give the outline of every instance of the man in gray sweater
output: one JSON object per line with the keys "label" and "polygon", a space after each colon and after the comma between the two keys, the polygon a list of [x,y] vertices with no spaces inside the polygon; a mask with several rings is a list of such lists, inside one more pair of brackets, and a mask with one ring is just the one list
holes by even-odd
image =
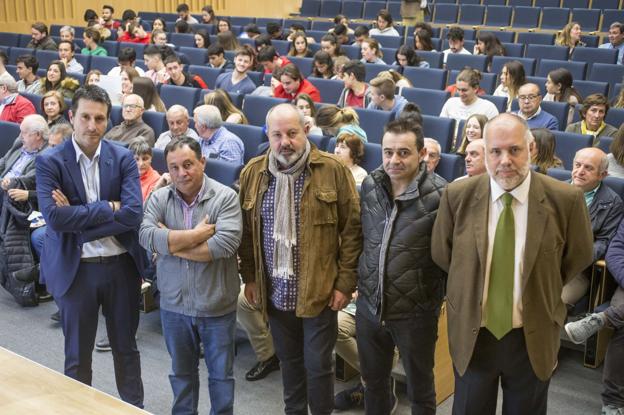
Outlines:
{"label": "man in gray sweater", "polygon": [[197,413],[199,389],[198,366],[201,342],[203,343],[209,376],[209,390],[212,412],[220,414],[233,414],[234,390],[233,366],[237,300],[240,286],[236,255],[242,236],[242,219],[237,195],[233,190],[207,177],[204,173],[205,160],[199,144],[195,139],[184,136],[167,144],[164,153],[172,180],[172,185],[153,192],[146,202],[144,219],[139,232],[140,243],[149,253],[157,255],[157,277],[161,294],[160,305],[163,333],[168,351],[172,359],[170,381],[174,395],[172,413]]}

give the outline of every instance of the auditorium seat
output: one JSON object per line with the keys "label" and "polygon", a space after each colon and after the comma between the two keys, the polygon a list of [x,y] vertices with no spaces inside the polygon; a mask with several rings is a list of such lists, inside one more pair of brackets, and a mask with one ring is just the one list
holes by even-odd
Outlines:
{"label": "auditorium seat", "polygon": [[567,47],[558,46],[541,44],[527,44],[526,57],[531,58],[538,60],[545,59],[567,61],[569,54],[569,48]]}
{"label": "auditorium seat", "polygon": [[[403,42],[403,38],[399,36],[376,35],[372,35],[371,37],[378,41],[380,45],[385,48],[393,48],[397,49],[401,46]],[[391,61],[386,60],[387,63],[391,63]]]}
{"label": "auditorium seat", "polygon": [[352,19],[360,19],[362,16],[364,2],[357,0],[353,1],[347,0],[342,3],[342,14],[346,16],[347,18]]}
{"label": "auditorium seat", "polygon": [[18,123],[16,123],[5,121],[0,121],[0,130],[2,133],[0,140],[0,157],[3,157],[12,146],[15,140],[20,134],[20,127]]}
{"label": "auditorium seat", "polygon": [[[365,66],[366,73],[365,74],[365,81],[368,82],[372,79],[376,77],[380,72],[385,71],[391,70],[398,71],[399,67],[396,65],[392,65],[376,64],[366,63]],[[391,60],[394,60],[394,56],[392,56]]]}
{"label": "auditorium seat", "polygon": [[245,163],[246,163],[257,154],[258,146],[262,143],[268,141],[268,139],[265,134],[262,127],[251,125],[225,123],[224,126],[230,131],[238,136],[243,141],[245,153],[244,158]]}
{"label": "auditorium seat", "polygon": [[464,174],[465,167],[464,158],[456,154],[440,153],[440,160],[435,170],[436,173],[445,179],[449,183],[460,177]]}
{"label": "auditorium seat", "polygon": [[597,93],[602,94],[606,97],[608,97],[609,84],[606,82],[589,81],[581,80],[574,80],[573,85],[578,91],[582,97],[586,97],[589,95]]}
{"label": "auditorium seat", "polygon": [[318,135],[308,135],[308,140],[314,144],[319,150],[326,151],[327,149],[328,144],[331,137],[330,136]]}
{"label": "auditorium seat", "polygon": [[532,58],[522,58],[502,56],[493,56],[490,72],[498,74],[500,73],[504,64],[510,61],[515,60],[519,62],[524,66],[526,76],[531,76],[534,74],[536,65],[536,60]]}
{"label": "auditorium seat", "polygon": [[608,82],[612,89],[617,83],[621,83],[624,76],[624,65],[595,63],[591,65],[590,73],[587,79],[593,81]]}
{"label": "auditorium seat", "polygon": [[485,24],[486,26],[499,27],[507,27],[511,25],[511,20],[513,11],[513,7],[507,6],[503,5],[487,5],[487,14]]}
{"label": "auditorium seat", "polygon": [[484,21],[486,6],[481,5],[477,4],[467,4],[463,0],[460,9],[460,15],[459,19],[458,24],[463,25],[482,25]]}
{"label": "auditorium seat", "polygon": [[584,8],[572,8],[572,16],[571,20],[579,23],[581,27],[584,31],[590,32],[598,30],[601,14],[601,10],[596,10]]}
{"label": "auditorium seat", "polygon": [[423,130],[425,137],[433,138],[437,140],[441,147],[443,153],[450,153],[453,142],[453,138],[455,133],[455,120],[450,118],[445,118],[437,116],[423,115]]}
{"label": "auditorium seat", "polygon": [[[489,7],[492,6],[505,6],[506,4],[506,0],[483,0],[483,5],[485,5]],[[489,10],[488,8],[488,12],[489,14]]]}
{"label": "auditorium seat", "polygon": [[195,44],[194,35],[190,33],[170,33],[168,37],[170,42],[178,47],[189,47],[194,48]]}
{"label": "auditorium seat", "polygon": [[191,115],[199,97],[200,88],[192,88],[166,84],[162,84],[160,90],[160,96],[162,100],[168,108],[175,104],[181,105],[187,109]]}
{"label": "auditorium seat", "polygon": [[593,136],[589,135],[576,134],[559,131],[553,131],[555,138],[555,153],[562,161],[565,168],[571,171],[573,164],[573,160],[576,153],[580,149],[592,146]]}
{"label": "auditorium seat", "polygon": [[440,52],[432,51],[416,51],[417,55],[422,59],[428,62],[431,68],[442,68],[443,64],[444,54]]}
{"label": "auditorium seat", "polygon": [[513,20],[512,23],[512,27],[517,28],[536,28],[538,27],[541,10],[539,7],[530,7],[518,6],[514,8]]}
{"label": "auditorium seat", "polygon": [[188,71],[193,74],[199,75],[204,81],[210,89],[214,89],[216,85],[216,79],[223,71],[222,69],[214,68],[204,65],[191,65],[188,67]]}
{"label": "auditorium seat", "polygon": [[559,124],[559,130],[564,131],[566,127],[569,111],[569,104],[564,102],[542,101],[541,108],[552,115],[558,120]]}
{"label": "auditorium seat", "polygon": [[593,0],[591,3],[591,8],[594,9],[618,9],[620,6],[620,0]]}
{"label": "auditorium seat", "polygon": [[554,30],[559,30],[563,27],[569,22],[570,14],[570,9],[564,8],[557,7],[543,7],[542,12],[541,29]]}
{"label": "auditorium seat", "polygon": [[578,47],[574,49],[570,60],[574,61],[587,62],[593,65],[594,63],[613,64],[617,64],[618,50],[614,49],[604,49],[589,47]]}
{"label": "auditorium seat", "polygon": [[529,45],[537,44],[546,45],[554,45],[555,35],[552,33],[525,32],[524,32],[519,32],[517,38],[516,43],[523,43]]}
{"label": "auditorium seat", "polygon": [[516,6],[524,7],[528,7],[532,6],[533,0],[508,0],[508,6],[509,6],[518,7]]}
{"label": "auditorium seat", "polygon": [[605,118],[605,122],[614,126],[617,128],[623,124],[624,122],[624,109],[620,108],[610,108]]}
{"label": "auditorium seat", "polygon": [[495,105],[500,114],[506,112],[507,104],[507,97],[490,95],[483,95],[480,97],[491,102]]}
{"label": "auditorium seat", "polygon": [[571,179],[571,171],[560,168],[549,168],[547,171],[547,175],[558,180],[563,181],[570,181]]}
{"label": "auditorium seat", "polygon": [[260,126],[265,126],[266,115],[269,109],[280,103],[288,102],[287,100],[282,98],[266,97],[250,95],[246,95],[243,102],[243,111],[248,120],[251,125]]}
{"label": "auditorium seat", "polygon": [[16,33],[4,32],[0,32],[0,45],[11,47],[16,47],[19,45],[19,41],[20,35]]}
{"label": "auditorium seat", "polygon": [[589,6],[589,0],[563,0],[561,6],[561,7],[566,8],[572,9],[576,8],[583,9],[587,9]]}
{"label": "auditorium seat", "polygon": [[415,88],[420,88],[442,90],[446,87],[447,71],[442,69],[411,67],[406,67],[404,70],[403,75],[410,80]]}
{"label": "auditorium seat", "polygon": [[423,115],[439,116],[440,113],[444,104],[450,96],[449,92],[444,91],[416,88],[403,88],[401,93],[408,101],[413,102],[419,105]]}
{"label": "auditorium seat", "polygon": [[514,43],[516,35],[516,32],[510,31],[505,31],[499,30],[497,31],[492,31],[491,33],[498,38],[500,42],[505,43]]}
{"label": "auditorium seat", "polygon": [[110,70],[117,66],[118,66],[117,57],[109,56],[91,56],[91,70],[97,69],[101,71],[103,74],[107,74]]}
{"label": "auditorium seat", "polygon": [[578,62],[562,61],[546,59],[542,59],[539,63],[536,75],[546,77],[550,71],[560,68],[564,68],[568,70],[573,75],[573,79],[577,79],[581,80],[585,79],[585,75],[587,70],[587,64],[584,62]]}
{"label": "auditorium seat", "polygon": [[[435,7],[435,11],[433,17],[433,22],[437,24],[456,24],[458,20],[459,5],[453,4],[446,4],[436,3]],[[368,4],[369,2],[365,2]]]}
{"label": "auditorium seat", "polygon": [[143,121],[151,127],[154,131],[156,139],[158,138],[161,133],[168,130],[168,126],[167,126],[165,113],[154,111],[145,111],[142,116]]}
{"label": "auditorium seat", "polygon": [[603,150],[607,154],[611,152],[610,147],[613,141],[613,137],[601,136],[600,135],[598,144],[599,145],[595,146]]}
{"label": "auditorium seat", "polygon": [[332,104],[336,104],[340,97],[342,91],[344,87],[344,83],[340,80],[336,80],[313,77],[309,77],[308,79],[319,91],[321,98],[321,102],[326,103]]}
{"label": "auditorium seat", "polygon": [[392,121],[392,112],[379,110],[358,108],[354,108],[358,115],[360,127],[366,132],[367,136],[368,142],[380,144],[383,136],[385,125],[391,121]]}
{"label": "auditorium seat", "polygon": [[309,76],[312,71],[313,63],[313,58],[292,57],[290,56],[287,58],[294,64],[298,67],[302,75],[305,77]]}
{"label": "auditorium seat", "polygon": [[231,187],[239,178],[243,165],[239,165],[239,164],[222,160],[210,158],[206,158],[206,161],[204,171],[207,176],[217,181],[226,186]]}
{"label": "auditorium seat", "polygon": [[19,56],[24,55],[32,55],[36,54],[34,49],[15,47],[11,47],[9,51],[8,58],[9,56],[9,64],[15,65],[16,64],[16,60]]}
{"label": "auditorium seat", "polygon": [[152,151],[152,166],[158,173],[162,174],[168,171],[165,158],[163,149],[153,148]]}
{"label": "auditorium seat", "polygon": [[624,179],[619,177],[612,176],[608,176],[604,178],[603,182],[608,186],[615,192],[620,196],[620,198],[624,199]]}
{"label": "auditorium seat", "polygon": [[483,55],[460,54],[452,53],[447,56],[446,68],[449,70],[462,70],[467,66],[478,70],[482,72],[486,72],[487,68],[487,62],[488,56]]}
{"label": "auditorium seat", "polygon": [[364,4],[363,15],[363,19],[368,20],[375,20],[378,13],[381,9],[386,9],[386,2],[376,1],[365,1]]}
{"label": "auditorium seat", "polygon": [[339,0],[323,0],[321,4],[320,12],[319,16],[325,18],[332,18],[341,12],[342,4]]}
{"label": "auditorium seat", "polygon": [[208,54],[206,48],[201,48],[181,46],[179,49],[180,53],[182,53],[186,55],[192,65],[205,65],[208,60]]}

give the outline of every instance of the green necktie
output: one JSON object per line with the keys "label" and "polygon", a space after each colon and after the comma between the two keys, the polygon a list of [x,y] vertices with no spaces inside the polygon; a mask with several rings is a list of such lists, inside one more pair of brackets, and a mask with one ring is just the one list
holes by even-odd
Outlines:
{"label": "green necktie", "polygon": [[499,340],[507,334],[512,328],[512,318],[514,274],[515,240],[515,227],[513,211],[511,205],[514,197],[509,193],[503,193],[502,199],[504,206],[497,223],[491,261],[488,294],[486,309],[486,328]]}

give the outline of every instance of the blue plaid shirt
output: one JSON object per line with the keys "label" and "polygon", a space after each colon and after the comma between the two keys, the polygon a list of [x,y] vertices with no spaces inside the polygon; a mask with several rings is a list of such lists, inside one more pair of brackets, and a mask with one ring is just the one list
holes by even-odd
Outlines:
{"label": "blue plaid shirt", "polygon": [[22,147],[19,158],[15,162],[11,168],[5,175],[3,178],[13,178],[22,176],[24,170],[27,164],[31,162],[38,154],[39,150],[36,150],[32,152],[28,152]]}
{"label": "blue plaid shirt", "polygon": [[244,146],[242,140],[224,127],[220,127],[209,139],[201,138],[200,142],[202,154],[205,158],[221,159],[222,160],[239,164],[244,164]]}
{"label": "blue plaid shirt", "polygon": [[273,261],[274,241],[273,237],[274,219],[274,210],[276,182],[275,177],[271,175],[268,188],[264,195],[261,210],[263,241],[264,265],[269,284],[269,297],[274,307],[279,310],[286,311],[293,311],[296,309],[298,285],[299,273],[300,215],[300,205],[306,173],[304,171],[295,182],[295,209],[297,233],[297,242],[293,249],[293,267],[295,275],[292,279],[285,279],[276,277],[272,275],[273,265]]}

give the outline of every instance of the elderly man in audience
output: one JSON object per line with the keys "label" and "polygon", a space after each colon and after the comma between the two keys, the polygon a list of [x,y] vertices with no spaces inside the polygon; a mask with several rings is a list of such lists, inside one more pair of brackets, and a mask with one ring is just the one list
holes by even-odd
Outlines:
{"label": "elderly man in audience", "polygon": [[486,172],[485,159],[485,141],[482,139],[477,139],[470,142],[466,148],[465,165],[466,175],[455,180],[458,180],[482,174]]}
{"label": "elderly man in audience", "polygon": [[543,110],[540,105],[542,101],[541,91],[538,85],[533,83],[526,83],[519,88],[518,93],[518,98],[519,110],[515,113],[528,123],[530,129],[541,128],[546,128],[552,130],[559,130],[559,122],[553,115]]}
{"label": "elderly man in audience", "polygon": [[276,353],[281,365],[284,391],[285,413],[307,414],[308,406],[313,414],[330,414],[334,407],[332,354],[337,336],[337,312],[348,304],[355,288],[358,258],[361,250],[361,232],[358,193],[351,173],[338,159],[312,147],[307,139],[303,116],[292,104],[281,104],[272,108],[267,115],[267,130],[270,146],[269,153],[249,162],[241,174],[239,199],[243,209],[243,237],[239,253],[241,260],[240,272],[245,285],[245,295],[252,304],[259,304],[272,332]]}
{"label": "elderly man in audience", "polygon": [[139,95],[131,94],[124,97],[122,103],[122,115],[123,121],[118,125],[113,127],[104,137],[106,139],[128,143],[138,136],[143,136],[151,147],[155,142],[155,134],[152,128],[141,119],[144,112],[144,101]]}
{"label": "elderly man in audience", "polygon": [[618,22],[614,22],[609,26],[608,37],[608,42],[600,45],[599,48],[608,49],[614,49],[618,50],[617,64],[623,64],[624,52],[624,24]]}
{"label": "elderly man in audience", "polygon": [[240,138],[223,126],[223,121],[219,110],[216,106],[210,105],[204,105],[197,107],[194,111],[194,117],[195,127],[200,138],[201,151],[203,156],[209,159],[217,159],[239,164],[244,164],[244,145]]}
{"label": "elderly man in audience", "polygon": [[568,125],[565,131],[578,134],[588,134],[594,136],[593,146],[599,145],[599,137],[603,136],[608,137],[614,137],[619,129],[609,124],[605,123],[605,118],[609,109],[609,104],[607,98],[601,94],[591,94],[584,99],[581,109],[580,108],[581,121]]}
{"label": "elderly man in audience", "polygon": [[75,58],[74,53],[74,47],[72,42],[68,41],[59,41],[58,46],[59,60],[63,62],[65,65],[67,73],[77,73],[81,74],[85,71],[83,65],[78,62]]}
{"label": "elderly man in audience", "polygon": [[440,162],[442,150],[440,145],[438,141],[432,138],[424,138],[424,146],[426,150],[426,153],[423,159],[427,166],[427,170],[429,173],[433,173]]}
{"label": "elderly man in audience", "polygon": [[367,109],[373,109],[377,110],[390,111],[395,119],[400,115],[400,114],[408,101],[402,95],[395,95],[396,86],[393,80],[385,77],[376,77],[370,81],[371,97],[371,101],[367,107]]}
{"label": "elderly man in audience", "polygon": [[47,123],[43,117],[37,114],[32,114],[25,117],[20,125],[20,134],[15,140],[12,146],[0,160],[0,184],[4,190],[8,189],[11,183],[11,179],[28,175],[34,175],[35,159],[39,152],[47,146],[47,141],[49,132]]}
{"label": "elderly man in audience", "polygon": [[26,54],[18,57],[16,61],[16,70],[17,74],[20,79],[17,83],[17,92],[24,92],[36,94],[39,90],[39,79],[36,75],[39,65],[38,61],[34,55]]}
{"label": "elderly man in audience", "polygon": [[156,266],[160,292],[161,319],[166,346],[172,360],[171,373],[169,377],[174,396],[172,414],[186,414],[197,413],[199,389],[199,373],[200,343],[204,346],[205,359],[208,371],[208,385],[212,414],[233,414],[235,382],[233,375],[237,300],[240,288],[236,253],[241,241],[242,231],[241,211],[235,191],[206,176],[204,172],[205,162],[199,143],[195,139],[184,136],[169,143],[165,149],[165,157],[173,184],[154,191],[147,201],[144,219],[139,232],[141,245],[149,252],[157,255]]}
{"label": "elderly man in audience", "polygon": [[39,50],[57,50],[57,46],[54,40],[49,36],[48,27],[44,23],[40,22],[36,22],[31,25],[31,36],[32,40],[28,43],[27,48]]}
{"label": "elderly man in audience", "polygon": [[15,80],[11,78],[0,79],[0,121],[7,121],[17,123],[21,123],[25,116],[37,113],[30,100],[18,94],[17,89],[17,84]]}
{"label": "elderly man in audience", "polygon": [[170,130],[161,133],[156,142],[155,147],[163,150],[169,142],[182,136],[185,136],[193,138],[199,141],[199,137],[195,131],[189,127],[190,118],[189,117],[188,110],[184,107],[175,103],[166,111],[166,120]]}
{"label": "elderly man in audience", "polygon": [[[607,185],[602,182],[607,175],[608,163],[607,155],[600,148],[584,148],[577,152],[573,161],[572,178],[572,184],[581,189],[584,193],[592,228],[594,245],[593,252],[594,261],[604,258],[610,241],[615,235],[619,224],[624,214],[624,206],[620,197]],[[578,274],[563,286],[562,298],[569,310],[584,296],[588,289],[592,269],[587,269],[583,272]]]}

